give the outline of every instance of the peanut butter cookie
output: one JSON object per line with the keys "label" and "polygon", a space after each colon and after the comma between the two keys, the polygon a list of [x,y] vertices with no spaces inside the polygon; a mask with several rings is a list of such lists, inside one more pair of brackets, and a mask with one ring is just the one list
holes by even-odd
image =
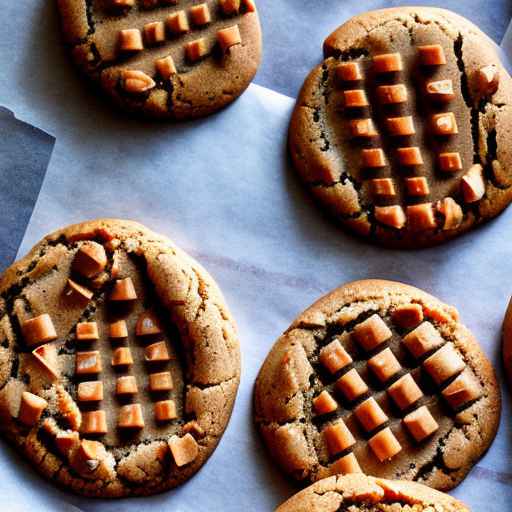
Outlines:
{"label": "peanut butter cookie", "polygon": [[179,485],[199,470],[214,450],[228,422],[238,388],[240,372],[239,346],[234,323],[217,286],[203,268],[165,238],[134,222],[119,220],[97,220],[68,227],[47,236],[25,257],[10,267],[0,279],[0,427],[44,476],[78,493],[90,496],[111,497],[153,494]]}

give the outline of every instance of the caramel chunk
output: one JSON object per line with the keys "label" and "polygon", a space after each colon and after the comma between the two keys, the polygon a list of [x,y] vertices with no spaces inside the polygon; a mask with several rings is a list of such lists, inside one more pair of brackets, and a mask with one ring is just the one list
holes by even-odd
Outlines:
{"label": "caramel chunk", "polygon": [[454,99],[455,97],[452,80],[448,79],[443,80],[434,81],[427,83],[426,88],[426,92],[429,98],[435,101],[440,102],[448,102]]}
{"label": "caramel chunk", "polygon": [[344,101],[345,107],[350,108],[358,108],[365,107],[369,105],[366,95],[365,91],[362,89],[354,89],[352,90],[347,90],[343,91],[344,97]]}
{"label": "caramel chunk", "polygon": [[338,390],[344,395],[347,400],[351,401],[355,400],[363,395],[368,392],[368,387],[355,368],[353,368],[337,380],[335,385]]}
{"label": "caramel chunk", "polygon": [[425,354],[437,348],[445,342],[437,330],[430,322],[425,321],[403,338],[403,342],[414,358],[419,359]]}
{"label": "caramel chunk", "polygon": [[352,362],[352,358],[347,352],[341,344],[339,340],[336,339],[331,342],[320,350],[319,359],[322,365],[331,373],[335,373],[343,368]]}
{"label": "caramel chunk", "polygon": [[386,382],[401,370],[401,366],[390,348],[388,347],[368,360],[368,366],[371,370],[382,383]]}
{"label": "caramel chunk", "polygon": [[342,457],[329,466],[330,474],[334,475],[337,474],[341,474],[362,473],[362,470],[354,454],[351,452]]}
{"label": "caramel chunk", "polygon": [[[156,84],[152,78],[144,72],[137,70],[123,70],[122,75],[122,85],[125,91],[132,94],[140,94],[145,93],[150,90],[154,88]],[[114,266],[112,270],[113,270],[112,274],[114,274]]]}
{"label": "caramel chunk", "polygon": [[383,224],[397,229],[402,229],[406,222],[406,217],[404,212],[401,206],[397,205],[393,205],[391,206],[375,207],[374,212],[375,219],[379,222]]}
{"label": "caramel chunk", "polygon": [[333,456],[353,446],[356,442],[352,434],[342,419],[340,419],[333,424],[326,426],[323,430],[323,434],[329,454]]}
{"label": "caramel chunk", "polygon": [[406,188],[408,196],[420,197],[429,195],[430,191],[428,183],[426,177],[414,177],[410,178],[406,178],[405,183]]}
{"label": "caramel chunk", "polygon": [[389,54],[385,54],[377,55],[373,57],[373,68],[376,73],[384,73],[397,72],[402,71],[403,67],[401,55],[398,53],[393,53]]}
{"label": "caramel chunk", "polygon": [[135,6],[135,0],[110,0],[111,4],[115,7],[132,7],[134,4]]}
{"label": "caramel chunk", "polygon": [[177,69],[176,69],[174,61],[171,55],[155,60],[155,66],[158,73],[162,79],[167,80],[172,76],[177,73]]}
{"label": "caramel chunk", "polygon": [[168,370],[163,372],[155,373],[149,375],[149,391],[156,392],[169,391],[173,389],[173,383],[171,374]]}
{"label": "caramel chunk", "polygon": [[154,335],[162,333],[162,330],[159,324],[159,322],[156,316],[153,312],[149,311],[145,311],[140,314],[136,323],[135,330],[135,335],[140,336]]}
{"label": "caramel chunk", "polygon": [[360,65],[356,62],[344,62],[337,65],[335,70],[336,76],[339,81],[346,82],[351,82],[358,81],[363,79],[363,75],[361,71]]}
{"label": "caramel chunk", "polygon": [[240,9],[240,0],[219,0],[219,4],[223,13],[229,16],[229,15],[233,15],[238,14],[238,13]]}
{"label": "caramel chunk", "polygon": [[206,43],[206,38],[199,38],[199,39],[186,43],[184,47],[187,60],[191,62],[195,62],[199,60],[208,54],[208,49]]}
{"label": "caramel chunk", "polygon": [[378,134],[375,128],[374,124],[372,119],[354,119],[349,121],[349,128],[353,137],[367,138],[376,137]]}
{"label": "caramel chunk", "polygon": [[462,161],[460,155],[460,153],[456,152],[448,152],[444,153],[439,153],[439,167],[441,171],[446,172],[450,172],[450,173],[462,170]]}
{"label": "caramel chunk", "polygon": [[96,374],[102,372],[102,366],[99,351],[88,351],[84,352],[76,352],[76,367],[75,371],[77,375],[83,375]]}
{"label": "caramel chunk", "polygon": [[143,50],[144,48],[141,31],[138,29],[125,29],[119,31],[119,48],[123,51],[131,52]]}
{"label": "caramel chunk", "polygon": [[463,406],[481,397],[482,395],[482,389],[477,379],[467,371],[462,373],[442,391],[442,395],[451,407],[452,409],[457,410]]}
{"label": "caramel chunk", "polygon": [[444,113],[434,114],[432,117],[432,129],[434,134],[437,135],[444,136],[453,135],[458,133],[458,128],[455,116],[452,111]]}
{"label": "caramel chunk", "polygon": [[170,360],[170,358],[165,341],[162,341],[149,345],[145,348],[145,357],[146,361],[157,362],[166,361]]}
{"label": "caramel chunk", "polygon": [[61,454],[67,457],[71,451],[79,447],[80,443],[79,433],[75,431],[62,431],[57,434],[55,439],[55,443],[58,450]]}
{"label": "caramel chunk", "polygon": [[255,12],[256,10],[256,6],[253,0],[242,0],[245,8],[247,14],[248,13]]}
{"label": "caramel chunk", "polygon": [[99,338],[98,327],[96,322],[79,322],[76,326],[76,339],[82,341],[98,340]]}
{"label": "caramel chunk", "polygon": [[34,426],[39,420],[43,412],[48,405],[47,401],[36,395],[26,391],[23,391],[21,398],[18,416],[18,420],[22,423],[28,426]]}
{"label": "caramel chunk", "polygon": [[396,192],[394,184],[393,179],[389,178],[379,178],[370,180],[370,185],[373,196],[386,197],[394,197],[396,194]]}
{"label": "caramel chunk", "polygon": [[386,118],[386,123],[388,131],[391,136],[408,136],[413,135],[416,133],[412,116],[405,116],[401,117]]}
{"label": "caramel chunk", "polygon": [[116,389],[115,393],[120,396],[125,395],[133,395],[138,393],[138,389],[135,377],[131,375],[127,375],[125,376],[121,376],[117,378],[116,383]]}
{"label": "caramel chunk", "polygon": [[386,324],[379,315],[376,313],[369,318],[355,326],[353,331],[353,335],[356,341],[367,351],[372,350],[392,337],[392,333]]}
{"label": "caramel chunk", "polygon": [[142,409],[140,404],[136,403],[137,404],[130,404],[122,406],[119,410],[118,418],[118,422],[117,424],[118,428],[135,429],[140,429],[144,428],[144,421],[142,413]]}
{"label": "caramel chunk", "polygon": [[378,86],[376,91],[379,101],[384,104],[398,104],[407,102],[408,96],[407,90],[404,84],[397,84],[395,85],[386,85]]}
{"label": "caramel chunk", "polygon": [[403,410],[408,408],[419,400],[424,395],[411,374],[407,373],[391,385],[387,390],[388,393],[399,408]]}
{"label": "caramel chunk", "polygon": [[443,48],[440,44],[434,44],[430,45],[418,46],[418,51],[421,64],[427,66],[435,66],[442,65],[446,64],[446,59]]}
{"label": "caramel chunk", "polygon": [[404,417],[403,422],[410,433],[417,442],[421,442],[438,430],[439,426],[426,406],[421,406]]}
{"label": "caramel chunk", "polygon": [[354,412],[358,420],[366,431],[368,432],[372,431],[383,424],[389,419],[382,409],[373,397],[370,397],[354,409]]}
{"label": "caramel chunk", "polygon": [[474,164],[462,178],[461,183],[461,189],[464,200],[467,203],[471,203],[479,201],[485,195],[485,184],[483,174],[483,167],[479,164]]}
{"label": "caramel chunk", "polygon": [[461,225],[463,218],[463,213],[462,209],[458,203],[451,198],[448,197],[436,203],[436,210],[444,217],[443,230],[455,229]]}
{"label": "caramel chunk", "polygon": [[156,421],[163,422],[172,420],[177,418],[176,406],[174,400],[165,400],[159,401],[154,404],[154,414]]}
{"label": "caramel chunk", "polygon": [[137,299],[137,295],[131,278],[128,278],[116,280],[112,291],[110,296],[110,300],[115,301],[128,301]]}
{"label": "caramel chunk", "polygon": [[200,426],[198,422],[194,420],[188,422],[184,425],[182,429],[184,433],[189,433],[194,436],[195,439],[199,439],[203,438],[205,434],[204,429]]}
{"label": "caramel chunk", "polygon": [[485,96],[489,96],[495,94],[498,89],[499,85],[499,81],[500,77],[498,68],[492,64],[483,67],[476,71],[475,76],[475,81],[477,89],[480,95]]}
{"label": "caramel chunk", "polygon": [[98,401],[103,400],[103,383],[100,381],[88,381],[79,383],[77,391],[77,396],[78,400],[83,402],[90,401]]}
{"label": "caramel chunk", "polygon": [[118,321],[114,322],[109,325],[109,337],[112,338],[116,339],[121,338],[125,338],[128,336],[128,332],[126,323],[123,319]]}
{"label": "caramel chunk", "polygon": [[424,317],[422,308],[420,304],[407,304],[396,307],[391,314],[393,322],[399,327],[405,329],[410,329],[416,326],[422,322]]}
{"label": "caramel chunk", "polygon": [[433,210],[432,203],[422,203],[420,204],[407,206],[406,210],[407,220],[411,230],[414,231],[421,231],[435,228],[436,224]]}
{"label": "caramel chunk", "polygon": [[190,29],[187,17],[185,11],[182,10],[169,15],[166,19],[166,24],[170,32],[176,35],[180,35],[185,33],[189,31]]}
{"label": "caramel chunk", "polygon": [[206,25],[211,22],[211,17],[208,5],[207,3],[198,4],[190,7],[189,11],[190,17],[193,23],[198,26],[202,26]]}
{"label": "caramel chunk", "polygon": [[424,162],[419,147],[403,147],[397,149],[397,154],[400,165],[405,166],[416,166],[423,165]]}
{"label": "caramel chunk", "polygon": [[381,463],[392,458],[400,452],[402,448],[399,442],[389,427],[387,427],[380,431],[371,438],[368,442],[370,447]]}
{"label": "caramel chunk", "polygon": [[57,336],[53,323],[49,314],[42,314],[31,319],[24,321],[21,327],[24,340],[28,346],[33,346],[49,342],[55,340]]}
{"label": "caramel chunk", "polygon": [[95,470],[99,467],[101,454],[104,450],[104,446],[100,442],[83,439],[80,443],[77,450],[71,454],[73,458],[72,464],[75,469],[86,471],[88,473]]}
{"label": "caramel chunk", "polygon": [[128,366],[133,364],[133,360],[130,349],[129,347],[119,347],[114,350],[111,361],[112,366],[116,367],[121,366]]}
{"label": "caramel chunk", "polygon": [[322,415],[330,413],[336,410],[338,406],[337,402],[334,399],[328,391],[324,390],[317,396],[313,400],[313,407],[315,411],[318,415]]}
{"label": "caramel chunk", "polygon": [[238,25],[233,26],[222,29],[217,32],[217,40],[221,49],[224,54],[232,47],[241,44],[242,41]]}
{"label": "caramel chunk", "polygon": [[67,280],[68,291],[68,295],[72,294],[81,300],[85,301],[89,301],[93,296],[93,292],[87,288],[81,285],[70,279]]}
{"label": "caramel chunk", "polygon": [[362,162],[362,166],[368,168],[381,168],[386,166],[386,162],[384,153],[381,148],[376,148],[374,149],[363,149],[361,152]]}
{"label": "caramel chunk", "polygon": [[187,433],[183,437],[173,436],[171,438],[168,442],[169,448],[173,457],[176,466],[181,467],[194,461],[197,457],[199,453],[199,447],[196,441],[192,435]]}
{"label": "caramel chunk", "polygon": [[156,21],[145,24],[143,28],[144,33],[144,37],[148,45],[153,45],[158,44],[165,41],[165,24],[161,21]]}
{"label": "caramel chunk", "polygon": [[53,381],[58,380],[60,374],[59,370],[57,366],[56,355],[56,350],[55,346],[46,344],[38,347],[32,351],[32,354],[47,374]]}
{"label": "caramel chunk", "polygon": [[432,378],[436,384],[440,385],[450,378],[461,372],[466,367],[465,363],[455,348],[452,342],[448,342],[423,362],[423,367]]}
{"label": "caramel chunk", "polygon": [[82,412],[82,422],[81,431],[83,434],[102,435],[107,433],[108,429],[106,419],[106,414],[104,410],[94,410],[96,411]]}

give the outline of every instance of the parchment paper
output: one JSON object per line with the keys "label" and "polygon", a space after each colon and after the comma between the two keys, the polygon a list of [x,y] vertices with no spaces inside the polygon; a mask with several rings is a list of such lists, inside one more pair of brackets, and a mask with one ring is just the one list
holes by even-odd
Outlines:
{"label": "parchment paper", "polygon": [[[2,7],[6,24],[1,44],[0,103],[16,113],[17,117],[48,132],[56,138],[51,161],[18,255],[24,254],[44,234],[62,225],[96,217],[122,217],[135,219],[170,237],[202,263],[218,281],[239,325],[243,362],[242,380],[233,416],[222,441],[209,462],[191,481],[174,491],[148,498],[110,501],[80,498],[59,490],[32,471],[6,442],[0,442],[0,506],[13,510],[149,511],[155,508],[179,512],[218,511],[270,511],[297,490],[272,464],[252,424],[252,388],[258,369],[276,338],[304,308],[334,287],[354,279],[377,277],[403,281],[417,286],[458,307],[467,326],[474,332],[498,370],[504,394],[504,407],[499,433],[489,452],[453,494],[465,500],[476,511],[506,511],[512,509],[512,443],[510,395],[503,381],[500,356],[500,331],[503,314],[512,289],[507,266],[512,256],[510,232],[512,209],[473,233],[434,249],[406,252],[384,250],[351,237],[327,220],[313,204],[289,166],[285,141],[293,99],[254,84],[233,106],[207,119],[178,125],[143,123],[118,116],[87,90],[70,65],[61,46],[53,3],[18,0]],[[311,42],[320,61],[322,37],[361,6],[372,7],[376,2],[347,2],[347,16],[339,10],[340,20],[322,14],[324,23]],[[294,31],[295,17],[287,17],[279,2],[259,1],[269,17],[275,4],[285,31]],[[294,45],[304,44],[304,34],[297,33]],[[304,77],[304,73],[290,85],[295,91]],[[303,2],[302,13],[305,17],[312,2]]]}

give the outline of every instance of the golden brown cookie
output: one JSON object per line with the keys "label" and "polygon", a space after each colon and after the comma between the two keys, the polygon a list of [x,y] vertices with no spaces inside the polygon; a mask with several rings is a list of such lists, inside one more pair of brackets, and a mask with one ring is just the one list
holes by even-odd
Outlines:
{"label": "golden brown cookie", "polygon": [[302,482],[315,481],[334,474],[363,472],[377,477],[418,481],[440,490],[448,490],[457,485],[485,452],[495,436],[500,417],[501,401],[494,370],[471,333],[459,322],[457,311],[418,289],[401,283],[377,280],[363,280],[344,285],[319,300],[297,318],[275,344],[261,368],[255,387],[255,421],[271,455],[286,473]]}
{"label": "golden brown cookie", "polygon": [[380,479],[360,474],[333,476],[319,481],[298,493],[277,508],[275,512],[335,512],[348,510],[352,512],[441,512],[469,512],[468,508],[461,502],[448,495],[432,489],[424,485],[407,481],[395,481]]}
{"label": "golden brown cookie", "polygon": [[198,471],[214,450],[229,420],[239,383],[240,369],[239,346],[234,322],[215,283],[203,268],[167,239],[134,222],[121,220],[98,220],[70,226],[49,235],[36,245],[28,255],[10,267],[0,279],[0,407],[1,429],[44,476],[78,493],[90,496],[113,497],[153,494],[179,485]]}
{"label": "golden brown cookie", "polygon": [[122,110],[157,118],[188,119],[207,115],[218,110],[236,99],[248,86],[256,72],[261,58],[261,35],[259,21],[254,0],[206,0],[200,3],[190,0],[58,0],[65,40],[79,69],[99,85]]}
{"label": "golden brown cookie", "polygon": [[417,7],[400,7],[370,12],[354,17],[331,34],[324,42],[324,60],[306,79],[294,110],[289,131],[289,146],[295,167],[316,199],[338,221],[351,230],[374,241],[397,247],[412,248],[436,244],[451,238],[500,213],[512,199],[512,154],[509,150],[508,135],[512,121],[512,82],[497,56],[494,43],[473,24],[452,12],[441,9]]}
{"label": "golden brown cookie", "polygon": [[512,384],[512,299],[508,306],[504,320],[503,327],[503,341],[502,352],[505,371],[510,383]]}

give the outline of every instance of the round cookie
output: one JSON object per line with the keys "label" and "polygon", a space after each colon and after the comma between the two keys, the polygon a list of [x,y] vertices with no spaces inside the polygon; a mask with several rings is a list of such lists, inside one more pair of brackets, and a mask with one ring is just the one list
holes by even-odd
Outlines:
{"label": "round cookie", "polygon": [[370,12],[354,17],[331,34],[324,42],[324,61],[311,72],[301,90],[290,124],[289,145],[295,168],[315,198],[335,219],[352,231],[382,244],[402,248],[413,248],[437,244],[466,231],[501,212],[512,199],[512,154],[508,142],[508,134],[512,125],[512,82],[497,56],[494,43],[469,21],[447,10],[421,7],[400,7]]}
{"label": "round cookie", "polygon": [[305,484],[335,474],[360,472],[384,478],[418,481],[438,490],[448,490],[457,485],[488,448],[496,433],[501,409],[500,393],[493,368],[473,336],[458,320],[458,311],[418,289],[400,283],[377,280],[363,280],[344,285],[320,299],[297,318],[271,349],[257,377],[255,388],[255,421],[271,455],[286,473]]}
{"label": "round cookie", "polygon": [[204,269],[169,240],[134,222],[121,220],[96,220],[67,227],[45,237],[25,257],[8,268],[0,280],[0,414],[2,431],[26,456],[42,475],[66,488],[87,496],[112,497],[155,494],[181,484],[197,472],[216,448],[230,417],[240,379],[240,356],[235,324],[215,283]]}
{"label": "round cookie", "polygon": [[512,383],[512,299],[508,306],[505,316],[503,326],[503,341],[502,352],[504,365],[507,376],[510,383]]}
{"label": "round cookie", "polygon": [[295,495],[277,508],[275,512],[336,512],[342,510],[349,510],[353,512],[397,512],[406,511],[425,512],[429,511],[444,512],[469,512],[468,508],[461,502],[450,496],[417,483],[406,481],[390,481],[360,474],[333,476],[319,481]]}
{"label": "round cookie", "polygon": [[249,85],[257,70],[261,59],[261,30],[254,0],[205,0],[202,4],[189,0],[101,0],[90,2],[83,0],[58,0],[64,38],[79,69],[97,83],[122,110],[154,118],[189,119],[211,114],[235,100]]}

